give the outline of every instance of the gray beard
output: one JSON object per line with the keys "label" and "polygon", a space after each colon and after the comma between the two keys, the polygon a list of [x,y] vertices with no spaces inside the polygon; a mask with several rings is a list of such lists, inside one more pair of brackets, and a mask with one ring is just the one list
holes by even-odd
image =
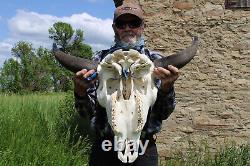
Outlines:
{"label": "gray beard", "polygon": [[138,45],[140,42],[142,38],[143,37],[138,38],[135,43],[128,43],[121,41],[115,36],[115,41],[114,41],[116,45],[119,45],[117,46],[128,48],[132,48]]}

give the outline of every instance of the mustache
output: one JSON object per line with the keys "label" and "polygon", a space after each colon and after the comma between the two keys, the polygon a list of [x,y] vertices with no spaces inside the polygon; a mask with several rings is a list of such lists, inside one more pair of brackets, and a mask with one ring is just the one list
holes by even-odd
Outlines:
{"label": "mustache", "polygon": [[127,31],[129,32],[125,32],[121,35],[124,36],[136,36],[136,34],[132,32],[131,32]]}

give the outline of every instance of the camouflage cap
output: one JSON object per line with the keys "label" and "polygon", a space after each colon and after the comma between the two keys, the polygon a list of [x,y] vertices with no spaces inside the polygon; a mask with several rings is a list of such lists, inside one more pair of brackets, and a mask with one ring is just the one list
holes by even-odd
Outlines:
{"label": "camouflage cap", "polygon": [[143,20],[143,12],[140,6],[141,5],[129,3],[126,3],[122,5],[118,7],[117,7],[114,13],[114,16],[113,21],[115,22],[118,17],[124,14],[131,14],[136,16],[142,20]]}

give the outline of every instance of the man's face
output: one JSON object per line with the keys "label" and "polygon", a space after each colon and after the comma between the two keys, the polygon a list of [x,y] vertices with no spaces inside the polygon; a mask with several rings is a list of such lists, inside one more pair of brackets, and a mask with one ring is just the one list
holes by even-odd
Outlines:
{"label": "man's face", "polygon": [[136,16],[129,14],[125,14],[119,17],[118,18],[113,25],[112,24],[117,40],[126,45],[134,45],[138,40],[141,36],[144,30],[144,26],[143,21]]}

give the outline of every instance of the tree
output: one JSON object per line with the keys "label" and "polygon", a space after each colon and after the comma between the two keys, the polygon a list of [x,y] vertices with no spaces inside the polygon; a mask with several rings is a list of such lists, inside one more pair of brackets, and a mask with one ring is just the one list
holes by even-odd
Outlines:
{"label": "tree", "polygon": [[[54,58],[52,58],[53,56],[50,50],[41,47],[36,50],[32,48],[32,44],[24,41],[19,41],[12,49],[12,55],[16,57],[16,62],[18,65],[18,69],[17,73],[19,77],[20,77],[19,82],[21,89],[21,91],[29,91],[27,92],[36,91],[48,91],[52,89],[53,82],[52,77],[53,79],[51,72],[54,66],[56,66],[53,62]],[[4,69],[9,67],[9,63],[5,63],[7,64],[4,64]],[[9,80],[7,76],[3,79]],[[7,73],[10,75],[10,79],[11,77],[11,73]],[[17,91],[14,91],[10,90],[10,91],[15,92]]]}
{"label": "tree", "polygon": [[49,28],[49,36],[60,50],[66,53],[69,53],[75,56],[80,57],[89,58],[91,57],[93,53],[91,47],[83,42],[84,40],[83,30],[80,29],[74,30],[70,24],[62,22],[57,22],[53,24],[53,27]]}
{"label": "tree", "polygon": [[22,87],[21,82],[21,78],[19,72],[20,74],[20,67],[19,63],[15,60],[11,58],[11,59],[5,61],[2,69],[0,72],[0,87],[1,91],[11,93],[9,92],[13,92],[16,93],[21,91]]}
{"label": "tree", "polygon": [[35,55],[33,51],[32,44],[24,41],[20,41],[11,49],[12,55],[14,55],[20,63],[20,75],[22,83],[22,89],[25,90],[30,91],[33,89],[34,79],[35,81],[34,76],[35,76],[33,72],[34,70],[34,68],[32,67],[34,64]]}
{"label": "tree", "polygon": [[67,52],[67,54],[70,50],[70,40],[71,40],[74,33],[74,31],[71,26],[72,25],[65,23],[61,22],[57,22],[52,25],[54,26],[48,29],[50,35],[49,38],[53,39],[55,43],[59,46],[60,46],[60,48],[63,52]]}
{"label": "tree", "polygon": [[[24,91],[28,92],[37,91],[52,91],[50,90],[59,91],[65,91],[69,90],[73,88],[72,79],[72,73],[71,73],[62,67],[60,65],[55,59],[52,51],[48,49],[40,47],[38,49],[34,49],[31,43],[24,41],[18,41],[12,49],[11,52],[14,57],[8,60],[6,60],[0,72],[0,90],[6,92],[12,92],[16,93]],[[49,30],[50,36],[49,36],[60,49],[75,56],[85,57],[84,58],[92,56],[92,50],[90,46],[84,43],[83,31],[78,29],[74,31],[69,23],[58,22],[53,25]]]}
{"label": "tree", "polygon": [[[84,38],[83,31],[79,29],[75,30],[74,31],[72,27],[70,24],[62,22],[55,22],[52,27],[48,30],[50,35],[49,36],[53,41],[57,48],[66,53],[68,53],[74,56],[86,58],[90,58],[92,55],[92,50],[90,46],[84,43],[83,44]],[[59,86],[58,88],[64,91],[66,91],[70,89],[72,89],[72,80],[71,78],[73,77],[72,73],[71,73],[62,67],[58,64],[60,68],[60,70],[55,70],[53,74],[53,78],[58,81],[54,83],[56,88],[59,81]]]}
{"label": "tree", "polygon": [[79,29],[78,28],[75,32],[75,36],[72,44],[71,47],[70,53],[75,56],[85,58],[91,58],[93,53],[92,54],[92,50],[91,46],[88,45],[83,43],[84,40],[83,35],[83,31]]}
{"label": "tree", "polygon": [[33,90],[36,91],[51,91],[53,88],[54,90],[53,83],[53,79],[52,74],[53,68],[55,68],[56,67],[52,58],[53,56],[50,50],[40,47],[36,50],[36,58],[34,59],[34,63],[33,70],[34,68],[33,74],[35,75],[34,80],[35,83],[34,84]]}

